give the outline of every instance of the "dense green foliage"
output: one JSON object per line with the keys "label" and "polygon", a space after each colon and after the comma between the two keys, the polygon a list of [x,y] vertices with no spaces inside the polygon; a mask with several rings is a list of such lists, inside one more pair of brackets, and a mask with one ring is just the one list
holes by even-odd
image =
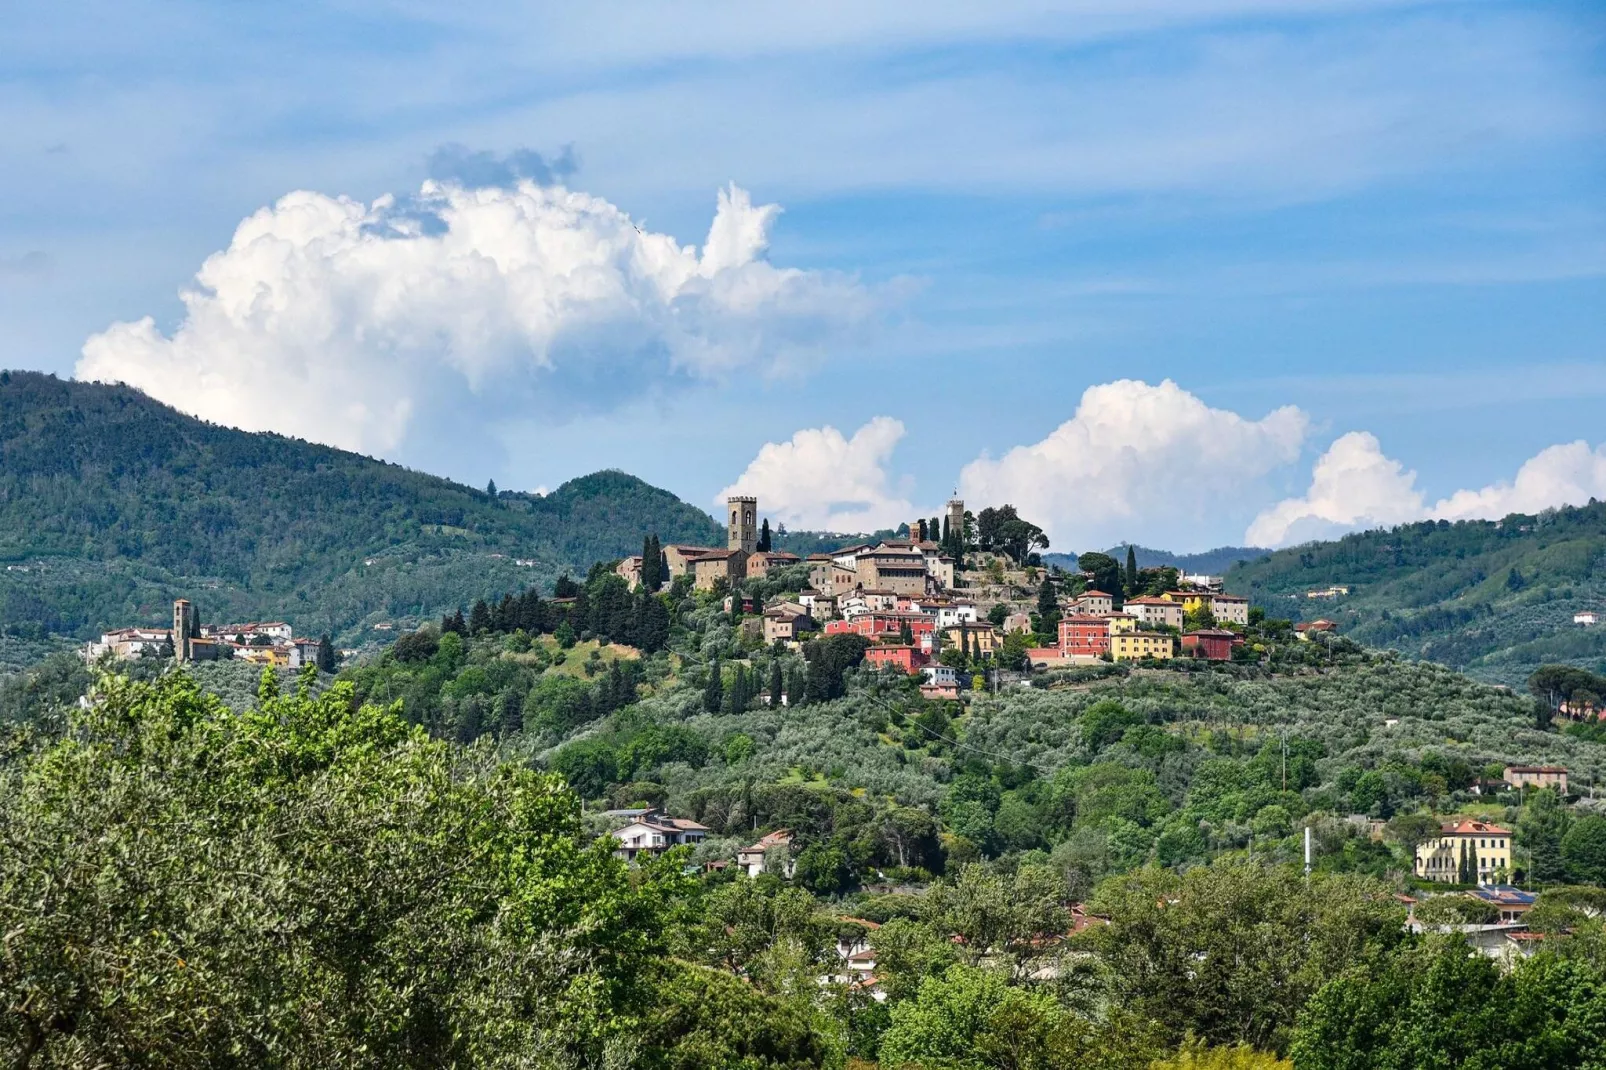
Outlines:
{"label": "dense green foliage", "polygon": [[107,678],[65,737],[0,767],[0,1047],[17,1066],[322,1066],[334,1055],[346,1066],[521,1066],[595,1062],[647,1006],[661,941],[666,884],[632,878],[604,846],[583,841],[576,803],[556,778],[498,763],[490,754],[433,742],[390,712],[353,703],[349,686],[281,697],[268,673],[256,711],[238,716],[177,672],[149,684]]}
{"label": "dense green foliage", "polygon": [[1470,955],[1461,939],[1436,940],[1385,961],[1350,968],[1323,988],[1307,1008],[1296,1032],[1291,1056],[1298,1070],[1381,1070],[1402,1067],[1463,1067],[1472,1070],[1552,1070],[1557,1067],[1596,1066],[1606,1055],[1606,980],[1600,962],[1547,954],[1521,961],[1508,973],[1484,956]]}
{"label": "dense green foliage", "polygon": [[[1582,628],[1571,623],[1575,612],[1606,606],[1606,502],[1554,510],[1536,516],[1512,515],[1501,521],[1427,522],[1349,535],[1339,540],[1286,549],[1236,567],[1227,576],[1228,589],[1249,596],[1272,616],[1334,619],[1344,634],[1372,647],[1387,647],[1447,664],[1484,679],[1517,686],[1542,662],[1569,663],[1601,671],[1606,668],[1606,627]],[[1350,594],[1333,599],[1308,600],[1304,594],[1336,584],[1350,586]]]}
{"label": "dense green foliage", "polygon": [[366,625],[401,617],[428,618],[462,603],[637,552],[645,531],[657,532],[664,542],[709,543],[724,537],[708,514],[620,472],[603,472],[571,481],[545,496],[505,492],[493,497],[481,491],[351,453],[278,436],[222,428],[185,416],[129,388],[64,381],[37,373],[12,372],[0,387],[0,564],[20,566],[0,573],[0,630],[85,635],[101,627],[164,621],[172,597],[191,597],[209,620],[285,619],[302,634],[326,632],[354,640]]}

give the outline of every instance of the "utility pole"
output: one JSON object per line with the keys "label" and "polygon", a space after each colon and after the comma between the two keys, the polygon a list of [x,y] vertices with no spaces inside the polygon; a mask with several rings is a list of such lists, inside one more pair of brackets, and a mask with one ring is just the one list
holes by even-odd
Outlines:
{"label": "utility pole", "polygon": [[1281,761],[1282,791],[1287,792],[1287,740],[1286,725],[1282,727]]}
{"label": "utility pole", "polygon": [[1307,824],[1304,829],[1304,873],[1307,881],[1311,874],[1313,866],[1313,843],[1311,826]]}

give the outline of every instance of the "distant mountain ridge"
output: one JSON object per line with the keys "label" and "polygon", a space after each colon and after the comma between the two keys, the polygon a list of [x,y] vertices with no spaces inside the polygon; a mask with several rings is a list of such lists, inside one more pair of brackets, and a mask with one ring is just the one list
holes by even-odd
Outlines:
{"label": "distant mountain ridge", "polygon": [[68,381],[35,372],[0,372],[0,628],[17,633],[87,634],[113,624],[162,622],[172,597],[192,597],[207,621],[284,618],[305,634],[327,631],[352,641],[393,617],[429,617],[472,598],[551,581],[562,570],[584,570],[594,561],[638,552],[645,533],[656,532],[664,542],[722,543],[724,529],[707,513],[624,472],[604,471],[569,481],[545,496],[506,492],[497,496],[369,457],[274,434],[244,432],[204,423],[126,387]]}
{"label": "distant mountain ridge", "polygon": [[1248,596],[1274,616],[1335,621],[1343,633],[1359,641],[1443,663],[1489,681],[1519,686],[1538,665],[1549,662],[1569,663],[1598,672],[1606,670],[1606,626],[1574,624],[1575,615],[1589,610],[1606,622],[1606,502],[1556,509],[1537,515],[1514,514],[1499,521],[1428,521],[1281,550],[1232,569],[1227,575],[1228,590]]}
{"label": "distant mountain ridge", "polygon": [[[1190,554],[1176,554],[1168,551],[1134,545],[1135,554],[1139,568],[1175,567],[1183,573],[1214,575],[1222,575],[1241,560],[1254,560],[1272,552],[1263,548],[1227,546]],[[1070,571],[1077,570],[1076,560],[1079,554],[1065,553],[1050,553],[1042,555],[1045,565],[1057,565]],[[1123,544],[1103,551],[1124,565],[1128,546]]]}

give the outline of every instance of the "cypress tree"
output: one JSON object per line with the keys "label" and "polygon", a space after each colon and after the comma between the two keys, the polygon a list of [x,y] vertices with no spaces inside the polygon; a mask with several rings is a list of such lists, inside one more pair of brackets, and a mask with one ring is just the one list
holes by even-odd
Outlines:
{"label": "cypress tree", "polygon": [[476,635],[490,630],[492,625],[490,608],[484,599],[479,599],[474,605],[471,611],[468,624],[470,634]]}
{"label": "cypress tree", "polygon": [[498,495],[498,490],[494,481],[494,479],[488,481],[486,493],[490,498],[495,499]]}
{"label": "cypress tree", "polygon": [[467,625],[462,608],[458,606],[452,619],[452,631],[461,636],[467,636],[468,632]]}
{"label": "cypress tree", "polygon": [[905,620],[900,623],[900,642],[907,645],[913,645],[913,640],[912,630],[909,621]]}
{"label": "cypress tree", "polygon": [[947,517],[942,518],[941,539],[941,548],[944,553],[952,554],[952,539],[951,526]]}
{"label": "cypress tree", "polygon": [[320,672],[331,673],[336,672],[337,664],[335,653],[330,636],[326,633],[320,637],[316,662]]}
{"label": "cypress tree", "polygon": [[939,541],[940,523],[938,517],[934,516],[928,521],[928,528],[927,537],[929,541]]}
{"label": "cypress tree", "polygon": [[1137,593],[1139,584],[1138,569],[1135,554],[1135,548],[1132,544],[1128,544],[1126,562],[1126,587],[1128,595]]}
{"label": "cypress tree", "polygon": [[705,686],[703,701],[705,711],[711,713],[719,713],[721,708],[723,693],[720,661],[717,657],[710,662],[708,680]]}
{"label": "cypress tree", "polygon": [[523,726],[522,704],[517,691],[510,690],[505,692],[502,697],[499,730],[501,736],[505,738],[514,734],[521,730]]}
{"label": "cypress tree", "polygon": [[767,517],[762,520],[760,532],[756,544],[756,549],[760,552],[770,552],[772,548],[772,534]]}
{"label": "cypress tree", "polygon": [[772,709],[779,709],[781,705],[781,698],[783,690],[783,672],[780,660],[776,658],[771,661],[769,680],[769,687],[770,705]]}

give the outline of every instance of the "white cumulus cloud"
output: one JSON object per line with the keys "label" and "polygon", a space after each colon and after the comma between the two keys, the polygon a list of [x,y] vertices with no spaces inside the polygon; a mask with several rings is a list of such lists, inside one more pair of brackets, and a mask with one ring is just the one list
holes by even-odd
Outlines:
{"label": "white cumulus cloud", "polygon": [[595,195],[528,181],[481,188],[431,181],[409,198],[383,197],[371,204],[310,192],[293,192],[241,222],[227,248],[208,257],[184,298],[185,317],[169,335],[150,318],[116,324],[86,340],[76,372],[83,379],[127,382],[170,404],[215,422],[252,430],[273,430],[363,451],[394,455],[416,428],[439,431],[492,418],[603,409],[670,381],[715,378],[752,366],[776,372],[797,365],[873,314],[877,298],[853,278],[772,265],[763,258],[778,206],[758,206],[735,184],[722,191],[703,249],[681,245],[670,235],[641,231],[621,209]]}
{"label": "white cumulus cloud", "polygon": [[1495,519],[1514,513],[1536,513],[1553,506],[1586,504],[1589,500],[1606,498],[1606,443],[1593,449],[1584,440],[1547,447],[1523,464],[1512,482],[1495,483],[1478,490],[1461,490],[1437,503],[1432,514],[1437,519]]}
{"label": "white cumulus cloud", "polygon": [[1338,438],[1315,464],[1311,486],[1305,496],[1283,500],[1256,517],[1244,536],[1249,545],[1275,547],[1334,537],[1348,531],[1395,524],[1418,519],[1424,515],[1423,495],[1415,487],[1416,474],[1383,454],[1379,440],[1369,432],[1350,432]]}
{"label": "white cumulus cloud", "polygon": [[1296,407],[1284,406],[1255,421],[1208,405],[1170,380],[1153,385],[1133,379],[1088,387],[1072,417],[1038,443],[1016,447],[997,460],[983,456],[963,468],[959,486],[968,503],[1014,504],[1023,516],[1045,527],[1058,549],[1106,547],[1124,538],[1144,537],[1163,545],[1191,546],[1209,542],[1215,535],[1200,536],[1199,524],[1228,510],[1268,473],[1297,459],[1308,428],[1308,417]]}
{"label": "white cumulus cloud", "polygon": [[914,505],[893,486],[887,468],[893,451],[906,432],[902,421],[879,415],[862,426],[849,438],[832,426],[799,430],[786,442],[766,443],[736,481],[721,491],[716,500],[720,505],[729,494],[757,495],[761,513],[796,529],[848,532],[867,532],[909,521],[915,514]]}
{"label": "white cumulus cloud", "polygon": [[1342,533],[1429,519],[1496,519],[1514,513],[1536,513],[1550,507],[1585,504],[1592,498],[1606,498],[1606,445],[1593,449],[1583,440],[1548,447],[1522,464],[1514,480],[1456,492],[1430,506],[1415,484],[1416,474],[1385,455],[1376,437],[1367,432],[1350,432],[1338,438],[1316,463],[1310,488],[1304,496],[1283,500],[1255,517],[1244,539],[1255,545],[1277,547],[1336,537]]}

